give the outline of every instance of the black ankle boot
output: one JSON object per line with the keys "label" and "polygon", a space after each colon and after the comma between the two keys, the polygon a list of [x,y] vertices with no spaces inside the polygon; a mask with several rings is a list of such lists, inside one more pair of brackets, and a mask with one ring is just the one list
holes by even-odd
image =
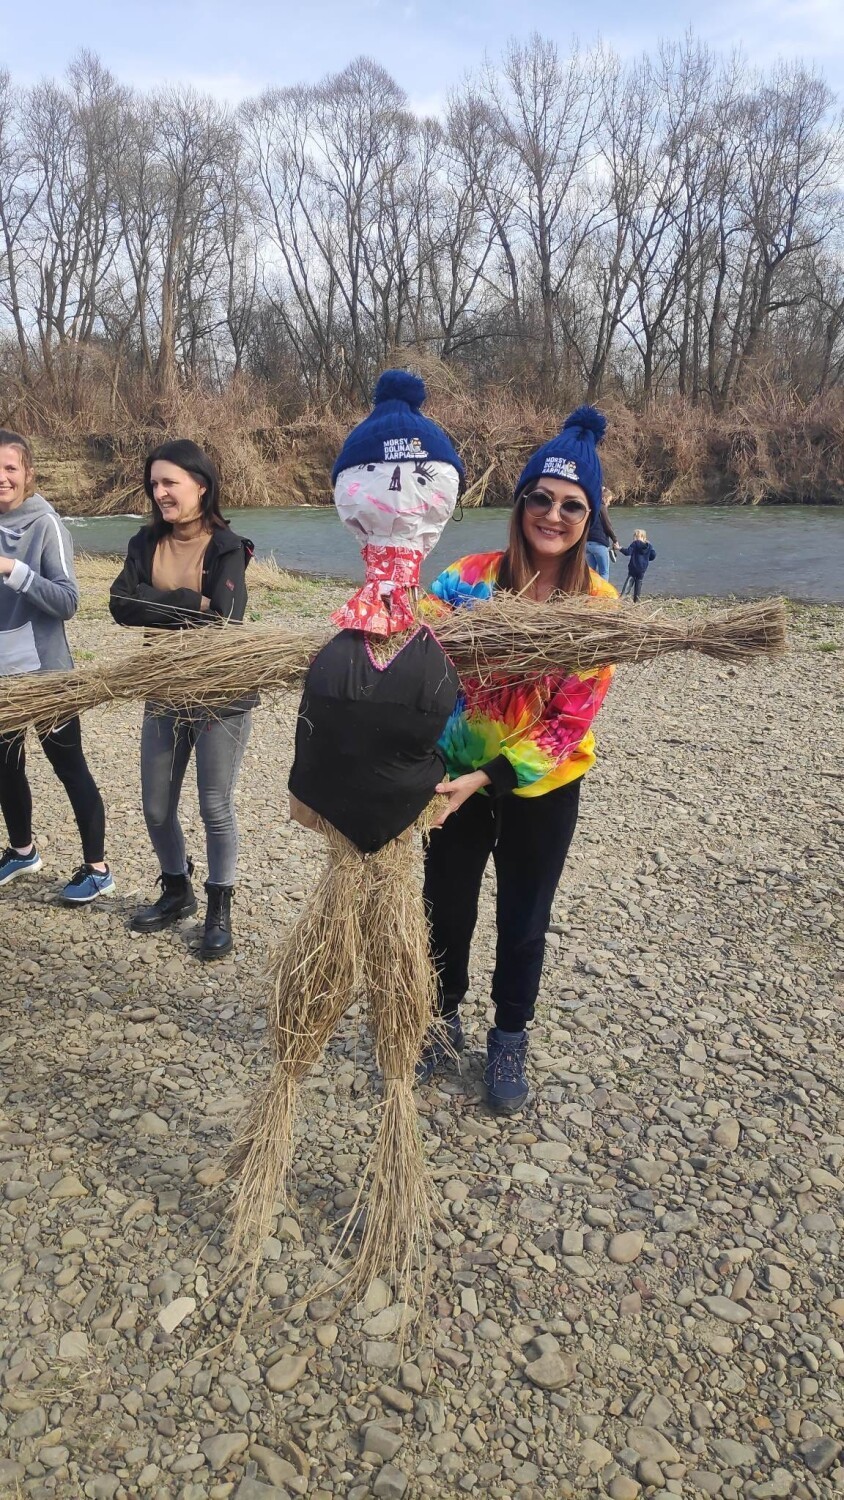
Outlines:
{"label": "black ankle boot", "polygon": [[188,873],[176,875],[162,873],[158,881],[162,887],[162,893],[154,903],[140,909],[133,917],[130,924],[132,930],[146,933],[159,931],[194,913],[198,908],[190,877],[193,872],[193,864],[188,860]]}
{"label": "black ankle boot", "polygon": [[231,906],[233,887],[216,885],[206,882],[205,887],[208,899],[203,938],[200,957],[205,960],[212,960],[224,957],[232,950],[233,942],[231,923]]}

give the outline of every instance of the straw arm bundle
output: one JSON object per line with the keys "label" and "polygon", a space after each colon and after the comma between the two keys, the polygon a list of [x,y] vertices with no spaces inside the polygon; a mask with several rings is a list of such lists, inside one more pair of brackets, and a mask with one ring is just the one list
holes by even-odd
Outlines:
{"label": "straw arm bundle", "polygon": [[0,735],[32,726],[43,731],[66,722],[73,716],[107,704],[150,699],[164,709],[220,708],[251,692],[276,692],[300,687],[312,658],[328,638],[325,633],[293,632],[279,628],[260,628],[229,625],[201,630],[160,631],[140,649],[105,664],[77,670],[0,678]]}
{"label": "straw arm bundle", "polygon": [[[514,677],[524,680],[554,672],[590,670],[607,664],[649,661],[666,654],[694,650],[723,661],[738,663],[783,652],[786,642],[784,601],[772,600],[684,619],[640,611],[623,610],[605,600],[578,599],[540,603],[501,593],[471,609],[460,609],[432,620],[432,627],[461,674],[486,682]],[[113,702],[149,699],[165,709],[197,707],[213,710],[252,692],[269,694],[299,687],[314,655],[329,637],[324,632],[294,632],[279,627],[228,625],[217,628],[164,632],[141,649],[114,662],[77,671],[0,679],[0,733],[9,734],[33,725],[41,731],[60,725],[76,714]]]}
{"label": "straw arm bundle", "polygon": [[737,662],[784,652],[786,645],[786,613],[784,600],[773,600],[740,606],[711,615],[698,614],[684,619],[654,612],[628,611],[605,599],[571,599],[540,603],[518,596],[499,594],[470,610],[457,610],[436,624],[436,634],[462,674],[486,681],[511,677],[523,680],[553,672],[590,670],[606,665],[649,661],[670,653],[696,651],[719,660]]}

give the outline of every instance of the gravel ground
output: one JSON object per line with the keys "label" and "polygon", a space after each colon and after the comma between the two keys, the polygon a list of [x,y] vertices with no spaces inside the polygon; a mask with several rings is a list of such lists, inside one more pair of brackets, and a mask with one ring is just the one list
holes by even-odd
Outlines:
{"label": "gravel ground", "polygon": [[[30,756],[44,873],[0,894],[0,1014],[0,1494],[97,1500],[268,1500],[422,1496],[549,1497],[827,1497],[844,1491],[844,1272],[840,1261],[844,1146],[840,1042],[844,1017],[842,672],[844,612],[829,606],[795,613],[791,656],[738,672],[693,657],[619,672],[600,721],[600,762],[588,779],[578,834],[558,898],[530,1063],[537,1095],[521,1118],[501,1122],[485,1112],[478,1087],[493,939],[489,889],[477,938],[467,1061],[418,1095],[443,1218],[426,1320],[401,1344],[403,1310],[377,1282],[362,1305],[341,1311],[318,1287],[375,1128],[372,1056],[353,1014],[310,1083],[297,1163],[298,1219],[283,1217],[266,1248],[262,1302],[240,1336],[234,1296],[215,1297],[227,1190],[219,1163],[241,1102],[266,1069],[261,968],[266,946],[306,900],[319,856],[313,837],[287,821],[285,788],[295,701],[259,711],[238,795],[243,838],[234,958],[206,968],[195,959],[196,921],[156,937],[132,938],[125,922],[156,876],[139,808],[137,708],[90,716],[85,740],[109,808],[109,848],[119,899],[76,913],[54,904],[57,885],[78,859],[69,811],[37,747]],[[72,627],[77,660],[126,648],[92,583],[84,617]],[[281,583],[254,596],[255,614],[323,617],[331,589]],[[194,791],[185,816],[194,852],[203,851]]]}

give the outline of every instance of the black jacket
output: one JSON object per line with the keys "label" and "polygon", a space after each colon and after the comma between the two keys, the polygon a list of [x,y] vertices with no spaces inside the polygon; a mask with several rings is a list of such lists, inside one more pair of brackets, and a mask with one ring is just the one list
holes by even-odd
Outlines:
{"label": "black jacket", "polygon": [[654,561],[657,555],[652,545],[646,541],[634,540],[626,547],[621,549],[622,554],[629,558],[628,567],[629,576],[643,578],[650,562]]}
{"label": "black jacket", "polygon": [[[145,526],[130,539],[126,560],[122,570],[110,588],[110,611],[116,622],[121,625],[163,629],[177,629],[217,623],[222,620],[243,621],[247,600],[245,571],[254,551],[253,544],[227,528],[217,528],[211,533],[203,562],[201,593],[185,588],[169,591],[157,589],[152,585],[152,565],[156,543],[151,526]],[[201,600],[203,596],[210,600],[210,610],[201,613]]]}
{"label": "black jacket", "polygon": [[593,520],[589,531],[587,541],[604,546],[609,546],[610,541],[617,545],[617,538],[609,517],[608,508],[605,503],[602,503],[598,514]]}
{"label": "black jacket", "polygon": [[290,791],[307,807],[329,821],[363,853],[374,853],[411,826],[444,776],[444,761],[437,744],[456,702],[459,684],[456,671],[429,629],[418,630],[387,665],[376,664],[362,631],[346,629],[333,637],[311,661],[297,718],[295,757],[289,780]]}

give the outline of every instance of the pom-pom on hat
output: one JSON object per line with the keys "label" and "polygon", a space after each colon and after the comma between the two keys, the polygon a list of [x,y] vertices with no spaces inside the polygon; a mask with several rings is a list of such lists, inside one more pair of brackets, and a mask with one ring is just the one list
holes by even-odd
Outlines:
{"label": "pom-pom on hat", "polygon": [[559,434],[535,452],[526,463],[517,483],[514,499],[518,500],[524,491],[544,476],[569,480],[581,487],[588,498],[593,517],[597,517],[601,507],[603,482],[602,465],[596,448],[605,434],[607,424],[605,416],[595,406],[583,405],[574,410],[566,420]]}
{"label": "pom-pom on hat", "polygon": [[402,369],[392,369],[381,373],[375,389],[373,410],[348,436],[332,470],[332,485],[344,470],[360,465],[423,461],[438,461],[454,466],[460,477],[461,489],[465,478],[463,465],[449,437],[436,423],[422,415],[421,408],[427,396],[426,385],[420,377]]}

